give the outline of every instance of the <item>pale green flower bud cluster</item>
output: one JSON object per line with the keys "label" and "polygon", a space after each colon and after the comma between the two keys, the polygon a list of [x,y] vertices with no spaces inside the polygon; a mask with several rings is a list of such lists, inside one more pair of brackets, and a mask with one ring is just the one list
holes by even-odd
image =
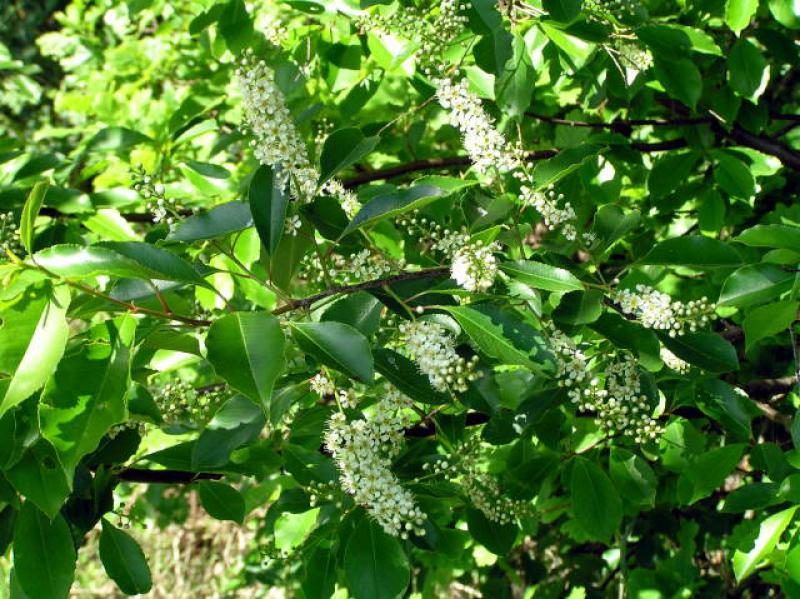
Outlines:
{"label": "pale green flower bud cluster", "polygon": [[108,431],[107,435],[110,440],[115,439],[120,434],[128,430],[135,430],[141,438],[146,434],[146,425],[144,422],[136,421],[129,421],[112,426]]}
{"label": "pale green flower bud cluster", "polygon": [[4,213],[0,213],[0,251],[0,261],[8,259],[8,252],[18,256],[24,254],[24,249],[22,245],[20,236],[13,212],[9,211]]}
{"label": "pale green flower bud cluster", "polygon": [[349,256],[334,254],[328,257],[327,266],[324,268],[318,255],[307,255],[302,262],[303,277],[321,284],[327,279],[334,283],[344,285],[381,278],[398,269],[403,269],[406,263],[402,260],[395,262],[378,253],[374,253],[368,249],[364,249]]}
{"label": "pale green flower bud cluster", "polygon": [[152,217],[155,223],[164,223],[171,227],[180,217],[180,212],[183,208],[176,199],[165,197],[165,187],[162,183],[158,183],[153,177],[145,172],[142,166],[133,170],[133,189],[145,199],[145,209]]}
{"label": "pale green flower bud cluster", "polygon": [[499,524],[513,524],[517,519],[533,516],[533,507],[529,501],[513,499],[503,493],[496,479],[485,470],[485,457],[482,450],[480,439],[476,436],[457,446],[453,453],[450,461],[444,460],[424,464],[423,469],[445,477],[461,486],[472,505],[484,513],[487,518]]}
{"label": "pale green flower bud cluster", "polygon": [[401,451],[404,441],[404,429],[410,425],[409,408],[411,401],[395,389],[389,389],[371,413],[364,418],[348,422],[343,412],[337,412],[329,419],[324,442],[339,471],[341,487],[381,525],[387,534],[407,538],[409,533],[422,534],[425,515],[416,504],[413,494],[402,485],[391,469],[392,461]]}
{"label": "pale green flower bud cluster", "polygon": [[645,71],[653,65],[653,57],[646,49],[634,42],[623,39],[615,38],[609,50],[612,54],[622,66],[640,72]]}
{"label": "pale green flower bud cluster", "polygon": [[165,425],[183,424],[202,425],[210,420],[226,396],[224,391],[215,390],[205,393],[200,393],[190,384],[181,380],[175,382],[167,383],[153,395]]}
{"label": "pale green flower bud cluster", "polygon": [[639,0],[584,0],[583,5],[583,10],[596,20],[600,18],[606,19],[610,17],[622,21],[636,14],[640,6]]}
{"label": "pale green flower bud cluster", "polygon": [[638,284],[634,290],[626,289],[616,291],[611,298],[617,303],[623,313],[635,317],[644,327],[668,332],[669,336],[674,337],[689,332],[694,332],[706,326],[716,318],[715,310],[716,305],[709,302],[705,297],[687,302],[673,301],[669,295],[646,285]]}
{"label": "pale green flower bud cluster", "polygon": [[402,348],[416,363],[420,371],[427,375],[432,386],[439,391],[463,392],[467,390],[469,381],[476,380],[479,375],[475,370],[478,359],[477,354],[468,362],[455,351],[455,337],[441,324],[427,320],[416,320],[402,323],[399,328],[401,333]]}

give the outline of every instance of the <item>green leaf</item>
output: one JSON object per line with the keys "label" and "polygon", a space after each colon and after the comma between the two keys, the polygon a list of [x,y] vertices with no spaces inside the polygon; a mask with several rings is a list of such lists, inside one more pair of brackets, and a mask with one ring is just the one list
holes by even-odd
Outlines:
{"label": "green leaf", "polygon": [[653,507],[655,502],[658,480],[654,471],[646,461],[637,455],[625,449],[612,446],[609,458],[609,471],[612,481],[624,499],[636,505]]}
{"label": "green leaf", "polygon": [[168,241],[190,242],[227,236],[232,233],[241,231],[253,226],[253,219],[249,205],[238,201],[233,201],[214,208],[207,212],[191,216],[179,222],[176,226],[167,236]]}
{"label": "green leaf", "polygon": [[23,591],[32,599],[67,599],[74,578],[76,553],[69,527],[61,515],[57,515],[51,520],[31,503],[26,501],[19,514],[14,535],[14,570],[16,579]]}
{"label": "green leaf", "polygon": [[105,570],[108,575],[117,585],[122,592],[128,595],[137,595],[149,592],[152,586],[152,580],[150,570],[145,556],[140,546],[129,534],[115,527],[104,517],[102,521],[102,530],[99,541],[99,554]]}
{"label": "green leaf", "polygon": [[569,292],[564,295],[556,309],[553,313],[553,317],[556,321],[572,325],[588,324],[594,322],[601,316],[603,307],[603,293],[597,289],[588,289],[588,290]]}
{"label": "green leaf", "polygon": [[363,517],[347,542],[344,559],[344,568],[348,591],[352,594],[354,599],[396,599],[404,592],[410,582],[410,569],[408,560],[399,541],[385,533],[380,526],[369,517]]}
{"label": "green leaf", "polygon": [[792,300],[785,300],[754,308],[747,313],[742,324],[745,336],[745,346],[748,351],[760,340],[790,329],[791,325],[797,318],[799,303]]}
{"label": "green leaf", "polygon": [[231,486],[223,483],[211,481],[200,481],[197,486],[198,491],[203,508],[214,518],[218,520],[229,520],[242,524],[245,514],[245,501],[241,494]]}
{"label": "green leaf", "polygon": [[326,181],[344,169],[359,161],[376,147],[380,140],[379,136],[365,137],[360,129],[354,127],[336,130],[325,140],[320,157],[320,182]]}
{"label": "green leaf", "polygon": [[718,303],[722,305],[727,305],[742,308],[769,301],[774,299],[791,288],[796,275],[772,264],[763,263],[754,265],[748,265],[740,268],[727,277],[722,286]]}
{"label": "green leaf", "polygon": [[786,249],[796,251],[800,248],[800,227],[796,226],[779,224],[771,224],[767,225],[756,225],[745,230],[736,237],[735,240],[749,246]]}
{"label": "green leaf", "polygon": [[232,451],[256,440],[266,424],[264,410],[242,395],[235,395],[220,407],[197,439],[192,452],[191,461],[192,469],[196,471],[222,468],[228,465]]}
{"label": "green leaf", "polygon": [[82,457],[95,450],[103,437],[112,426],[125,421],[127,415],[126,396],[130,383],[130,364],[136,321],[132,316],[124,316],[115,321],[107,321],[97,326],[94,331],[94,345],[91,351],[76,352],[63,360],[43,392],[40,413],[42,433],[57,449],[65,466],[70,469],[75,467]]}
{"label": "green leaf", "polygon": [[536,372],[541,372],[553,369],[553,358],[541,333],[535,329],[514,312],[491,305],[478,305],[474,306],[466,306],[444,307],[448,312],[453,315],[463,330],[484,354],[504,364],[514,364],[524,366]]}
{"label": "green leaf", "polygon": [[376,196],[361,208],[344,230],[340,236],[344,236],[360,228],[368,226],[385,219],[393,218],[406,212],[420,208],[437,199],[454,193],[476,184],[476,182],[444,177],[437,177],[431,176],[416,180],[411,187],[404,189],[396,189]]}
{"label": "green leaf", "polygon": [[728,82],[730,86],[737,94],[754,102],[761,96],[766,88],[769,78],[769,66],[761,51],[747,39],[739,39],[730,50],[727,61],[728,71]]}
{"label": "green leaf", "polygon": [[513,262],[507,262],[500,265],[501,270],[514,279],[536,289],[541,289],[549,291],[566,291],[583,290],[584,287],[580,280],[567,270],[531,260],[522,260]]}
{"label": "green leaf", "polygon": [[107,127],[97,132],[87,145],[87,151],[110,151],[121,152],[127,150],[136,145],[144,143],[153,143],[153,139],[137,131],[123,127]]}
{"label": "green leaf", "polygon": [[580,12],[582,3],[581,0],[543,0],[542,5],[544,9],[548,12],[553,20],[564,23],[568,23],[574,20]]}
{"label": "green leaf", "polygon": [[219,165],[205,162],[200,162],[193,160],[186,160],[186,165],[196,172],[208,178],[217,179],[226,179],[230,177],[230,172],[225,168]]}
{"label": "green leaf", "polygon": [[506,555],[512,548],[519,531],[517,526],[512,523],[501,523],[490,520],[480,509],[468,508],[466,512],[466,519],[469,532],[475,540],[496,555]]}
{"label": "green leaf", "polygon": [[248,14],[243,0],[230,0],[225,6],[218,20],[218,28],[227,45],[231,52],[235,54],[241,52],[249,43],[254,31],[253,23]]}
{"label": "green leaf", "polygon": [[71,481],[53,446],[45,440],[41,439],[32,446],[28,448],[16,464],[5,472],[5,476],[15,489],[49,517],[54,518],[59,512],[71,490]]}
{"label": "green leaf", "polygon": [[728,372],[737,370],[739,366],[735,348],[727,341],[715,333],[707,332],[695,332],[673,337],[659,332],[660,340],[668,349],[678,357],[692,365],[710,372]]}
{"label": "green leaf", "polygon": [[600,148],[590,143],[563,150],[553,157],[537,163],[534,168],[533,177],[535,188],[541,190],[555,183],[578,169],[587,161],[596,156]]}
{"label": "green leaf", "polygon": [[404,356],[390,349],[380,348],[373,351],[375,368],[379,373],[402,392],[415,401],[427,404],[444,404],[451,401],[449,395],[436,390],[431,385],[427,376],[421,375],[416,365]]}
{"label": "green leaf", "polygon": [[255,173],[251,181],[248,194],[250,207],[257,232],[262,242],[270,254],[274,253],[283,234],[289,198],[282,188],[272,169],[262,165]]}
{"label": "green leaf", "polygon": [[762,510],[781,501],[779,494],[780,486],[776,483],[770,482],[768,483],[750,483],[736,489],[726,497],[722,511],[726,513],[739,513],[749,510]]}
{"label": "green leaf", "polygon": [[755,179],[750,169],[744,162],[725,152],[716,152],[717,163],[714,170],[714,178],[717,184],[725,191],[732,196],[745,199],[749,198],[755,193],[756,185]]}
{"label": "green leaf", "polygon": [[758,8],[759,0],[726,0],[725,7],[725,22],[734,33],[738,36],[742,30],[746,28],[755,14]]}
{"label": "green leaf", "polygon": [[279,516],[275,522],[274,529],[275,547],[280,550],[290,550],[302,544],[311,532],[316,526],[320,509],[315,507],[314,509],[299,513],[284,513]]}
{"label": "green leaf", "polygon": [[655,73],[659,81],[670,96],[682,102],[694,111],[702,93],[702,77],[695,63],[688,59],[671,60],[667,61],[656,58],[655,65]]}
{"label": "green leaf", "polygon": [[731,444],[702,453],[695,457],[683,471],[678,480],[678,497],[681,502],[687,504],[692,504],[710,495],[723,484],[726,478],[739,462],[746,446],[742,444]]}
{"label": "green leaf", "polygon": [[796,2],[792,2],[788,0],[769,0],[769,8],[775,20],[784,26],[791,29],[800,29],[800,6]]}
{"label": "green leaf", "polygon": [[598,236],[598,246],[592,250],[598,256],[610,250],[616,243],[638,227],[641,219],[640,211],[623,212],[618,206],[608,204],[600,207],[595,215],[593,226],[593,232]]}
{"label": "green leaf", "polygon": [[799,506],[794,506],[770,516],[761,522],[758,535],[752,548],[749,552],[735,551],[732,561],[733,569],[736,579],[740,583],[754,572],[759,565],[766,560],[775,548],[783,533],[792,521]]}
{"label": "green leaf", "polygon": [[302,350],[314,356],[324,364],[351,376],[363,382],[371,382],[374,377],[374,364],[368,341],[358,330],[348,325],[336,322],[291,323],[294,337]]}
{"label": "green leaf", "polygon": [[646,264],[687,266],[692,268],[705,269],[736,266],[741,265],[741,258],[731,247],[723,242],[703,236],[684,236],[665,240],[657,244],[640,262]]}
{"label": "green leaf", "polygon": [[210,328],[206,341],[208,359],[217,374],[223,378],[234,388],[241,392],[254,402],[265,408],[269,405],[275,381],[285,369],[284,345],[285,341],[278,319],[265,312],[239,312],[223,316],[214,322]]}
{"label": "green leaf", "polygon": [[610,312],[604,312],[597,320],[590,324],[591,328],[609,340],[616,346],[628,349],[637,353],[641,364],[646,368],[653,371],[658,370],[663,366],[660,357],[660,346],[658,338],[654,332],[633,321],[627,320],[618,314]]}
{"label": "green leaf", "polygon": [[137,278],[148,279],[152,277],[153,273],[136,262],[117,253],[108,248],[97,246],[83,246],[72,244],[61,244],[52,246],[35,254],[32,259],[36,264],[61,277],[77,279],[102,275],[126,278]]}
{"label": "green leaf", "polygon": [[620,527],[623,515],[621,499],[615,487],[605,473],[593,462],[585,458],[578,456],[573,459],[571,470],[570,483],[571,510],[573,515],[582,528],[592,539],[603,542],[608,542]]}
{"label": "green leaf", "polygon": [[29,304],[21,306],[23,310],[20,314],[17,310],[0,313],[4,321],[0,327],[0,346],[4,346],[0,351],[0,371],[13,373],[0,403],[0,416],[26,399],[43,386],[57,366],[63,355],[69,335],[66,313],[70,303],[70,294],[66,285],[48,289],[48,295],[36,295]]}
{"label": "green leaf", "polygon": [[530,105],[533,93],[536,76],[530,57],[523,38],[519,35],[514,35],[512,42],[513,54],[505,64],[502,72],[495,80],[495,95],[498,104],[509,117],[521,119]]}
{"label": "green leaf", "polygon": [[23,208],[20,220],[19,233],[22,243],[29,254],[32,253],[33,241],[33,227],[49,187],[48,182],[38,182],[32,189],[27,198]]}
{"label": "green leaf", "polygon": [[365,292],[359,292],[349,295],[337,301],[326,310],[321,317],[320,321],[333,321],[349,325],[358,330],[365,336],[369,336],[375,333],[379,328],[381,312],[383,305],[373,296]]}
{"label": "green leaf", "polygon": [[337,577],[336,558],[336,552],[328,548],[318,547],[304,563],[302,582],[301,583],[304,595],[308,599],[329,599],[334,591]]}
{"label": "green leaf", "polygon": [[743,391],[720,380],[703,381],[699,386],[696,397],[697,405],[704,413],[722,424],[738,440],[747,441],[752,437],[751,425],[752,419],[763,414]]}
{"label": "green leaf", "polygon": [[699,153],[694,151],[678,153],[668,153],[657,161],[649,172],[647,180],[647,189],[653,199],[661,198],[671,194],[684,184],[700,157]]}

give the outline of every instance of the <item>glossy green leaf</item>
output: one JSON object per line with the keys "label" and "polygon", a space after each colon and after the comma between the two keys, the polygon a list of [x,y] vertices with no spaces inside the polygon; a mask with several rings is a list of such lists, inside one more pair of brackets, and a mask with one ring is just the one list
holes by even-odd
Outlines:
{"label": "glossy green leaf", "polygon": [[312,355],[324,364],[360,380],[364,382],[371,382],[374,377],[374,364],[368,341],[359,331],[351,326],[339,322],[291,323],[294,338],[302,350]]}
{"label": "glossy green leaf", "polygon": [[206,341],[209,361],[219,376],[223,378],[234,388],[241,392],[254,402],[264,407],[268,406],[275,381],[285,368],[284,344],[285,340],[278,320],[273,316],[264,312],[237,312],[218,319],[211,325]]}
{"label": "glossy green leaf", "polygon": [[581,9],[581,0],[543,0],[542,4],[544,8],[550,15],[552,19],[563,23],[567,23],[575,19],[578,15]]}
{"label": "glossy green leaf", "polygon": [[136,145],[154,142],[151,138],[137,131],[124,127],[107,127],[97,132],[88,143],[87,148],[90,151],[124,151]]}
{"label": "glossy green leaf", "polygon": [[694,332],[672,337],[666,334],[659,334],[662,343],[675,355],[692,365],[710,372],[728,372],[737,370],[739,366],[735,348],[727,341],[715,333],[707,332]]}
{"label": "glossy green leaf", "polygon": [[668,239],[659,243],[641,260],[642,264],[670,265],[687,266],[700,269],[738,266],[742,263],[739,255],[728,245],[723,242],[703,236],[684,236]]}
{"label": "glossy green leaf", "polygon": [[507,262],[500,265],[501,270],[514,279],[536,289],[541,289],[549,291],[564,291],[583,290],[584,287],[580,280],[567,270],[532,260]]}
{"label": "glossy green leaf", "polygon": [[127,415],[126,396],[130,384],[131,352],[135,334],[136,320],[130,316],[124,316],[114,321],[108,321],[96,327],[94,334],[95,346],[93,350],[69,355],[61,363],[43,391],[40,412],[42,433],[57,449],[65,466],[69,468],[75,467],[82,457],[96,449],[100,441],[112,426],[125,421]]}
{"label": "glossy green leaf", "polygon": [[490,305],[480,305],[478,306],[459,306],[446,308],[482,353],[502,363],[524,366],[538,372],[546,371],[553,367],[553,357],[548,348],[543,335],[511,310],[506,310]]}
{"label": "glossy green leaf", "polygon": [[[233,451],[256,440],[267,422],[263,409],[242,395],[235,395],[220,407],[197,439],[192,452],[191,466],[193,470],[214,469],[222,468],[228,464]],[[270,416],[272,416],[272,406],[270,402]]]}
{"label": "glossy green leaf", "polygon": [[636,505],[652,507],[655,503],[658,480],[654,471],[644,459],[634,453],[622,448],[615,447],[611,449],[609,460],[609,471],[612,482],[617,488],[622,498]]}
{"label": "glossy green leaf", "polygon": [[791,288],[796,275],[775,265],[763,263],[745,266],[733,272],[723,283],[718,303],[722,305],[727,305],[742,308],[773,300]]}
{"label": "glossy green leaf", "polygon": [[28,252],[32,254],[33,242],[33,227],[48,190],[50,185],[46,182],[38,182],[32,189],[27,198],[23,208],[20,220],[19,234],[23,245]]}
{"label": "glossy green leaf", "polygon": [[344,569],[349,591],[354,599],[395,599],[403,593],[409,584],[410,572],[408,560],[398,539],[385,533],[381,527],[369,517],[363,517],[347,542],[344,558]]}
{"label": "glossy green leaf", "polygon": [[702,453],[694,458],[680,476],[678,482],[678,499],[683,503],[692,504],[710,495],[723,484],[726,478],[739,462],[746,446],[742,444],[731,444]]}
{"label": "glossy green leaf", "polygon": [[665,61],[657,59],[655,63],[655,73],[659,81],[670,96],[680,101],[690,108],[694,110],[702,94],[703,84],[701,74],[694,62],[688,59],[684,59]]}
{"label": "glossy green leaf", "polygon": [[251,212],[256,229],[262,242],[270,254],[274,253],[284,232],[289,196],[285,193],[272,168],[261,165],[255,173],[250,184],[248,195]]}
{"label": "glossy green leaf", "polygon": [[102,521],[102,530],[99,542],[99,554],[106,572],[117,585],[121,591],[128,595],[137,595],[149,592],[152,587],[152,579],[149,566],[142,550],[138,543],[127,533],[115,527],[103,517]]}
{"label": "glossy green leaf", "polygon": [[732,196],[745,199],[751,197],[755,192],[755,179],[749,167],[741,160],[729,154],[722,152],[716,154],[717,162],[714,171],[714,178],[718,185],[726,192]]}
{"label": "glossy green leaf", "polygon": [[204,509],[214,518],[220,520],[229,520],[242,524],[245,514],[245,502],[240,492],[229,485],[223,483],[211,481],[200,481],[197,486],[198,492]]}
{"label": "glossy green leaf", "polygon": [[375,297],[365,292],[358,292],[344,297],[329,307],[321,316],[320,321],[333,321],[349,325],[358,330],[365,336],[370,336],[376,332],[380,324],[381,313],[383,306]]}
{"label": "glossy green leaf", "polygon": [[757,11],[759,2],[758,0],[726,0],[725,5],[725,21],[729,28],[738,36],[742,30],[746,28]]}
{"label": "glossy green leaf", "polygon": [[5,471],[5,475],[12,486],[30,502],[34,504],[49,517],[53,518],[58,514],[71,490],[71,476],[62,464],[56,451],[50,443],[42,439],[37,442],[26,450],[18,461],[9,469]]}
{"label": "glossy green leaf", "polygon": [[71,533],[65,519],[60,515],[56,515],[52,520],[40,511],[30,502],[26,502],[20,512],[14,534],[14,570],[17,581],[22,589],[29,597],[39,599],[67,599],[74,578],[76,554]]}
{"label": "glossy green leaf", "polygon": [[594,289],[588,289],[588,290],[569,292],[562,297],[560,302],[553,314],[553,318],[558,322],[574,325],[586,324],[594,322],[601,316],[603,308],[603,294],[600,290]]}
{"label": "glossy green leaf", "polygon": [[780,224],[766,224],[762,225],[756,225],[741,232],[734,240],[749,246],[775,248],[794,250],[800,249],[800,227],[796,226]]}
{"label": "glossy green leaf", "polygon": [[752,43],[745,39],[739,39],[733,46],[728,55],[728,82],[731,88],[738,94],[754,102],[759,98],[766,88],[769,78],[769,66],[762,52]]}
{"label": "glossy green leaf", "polygon": [[360,129],[352,127],[335,131],[325,140],[320,157],[320,181],[326,181],[342,170],[359,161],[376,147],[380,140],[379,136],[366,137]]}
{"label": "glossy green leaf", "polygon": [[800,304],[794,300],[786,300],[757,307],[747,312],[742,325],[745,335],[745,345],[748,350],[761,340],[776,334],[788,331],[791,325],[798,317],[798,308]]}
{"label": "glossy green leaf", "polygon": [[480,510],[470,507],[466,512],[466,519],[469,532],[475,540],[496,555],[506,555],[512,549],[518,533],[518,527],[512,523],[501,523],[491,520]]}
{"label": "glossy green leaf", "polygon": [[235,232],[241,231],[253,226],[253,217],[249,205],[238,201],[233,201],[213,208],[207,212],[194,215],[180,221],[168,235],[166,239],[170,241],[190,242],[223,237]]}
{"label": "glossy green leaf", "polygon": [[534,168],[533,177],[535,188],[541,190],[567,176],[579,168],[586,162],[595,157],[600,149],[597,145],[586,144],[577,147],[565,149],[553,157],[537,163]]}
{"label": "glossy green leaf", "polygon": [[329,599],[334,591],[336,580],[336,554],[328,548],[318,547],[310,556],[304,564],[304,575],[301,583],[304,595],[309,599]]}
{"label": "glossy green leaf", "polygon": [[754,418],[763,415],[761,411],[748,397],[743,391],[720,380],[707,380],[698,386],[696,398],[698,407],[707,415],[722,424],[732,435],[736,440],[747,441],[752,437],[751,428],[751,423]]}
{"label": "glossy green leaf", "polygon": [[58,286],[30,296],[30,302],[23,298],[17,310],[0,313],[3,319],[0,329],[0,344],[5,346],[0,352],[0,370],[13,373],[0,403],[0,416],[19,404],[41,388],[56,368],[63,355],[69,334],[66,313],[70,303],[70,294],[67,286]]}
{"label": "glossy green leaf", "polygon": [[783,533],[792,521],[799,506],[794,506],[774,514],[766,518],[760,525],[759,532],[752,549],[748,552],[736,551],[732,560],[733,570],[737,581],[741,582],[753,573],[775,548]]}
{"label": "glossy green leaf", "polygon": [[579,456],[573,460],[569,485],[571,504],[571,512],[577,521],[590,538],[600,541],[609,541],[614,534],[619,529],[622,519],[622,503],[616,488],[606,474],[593,462]]}

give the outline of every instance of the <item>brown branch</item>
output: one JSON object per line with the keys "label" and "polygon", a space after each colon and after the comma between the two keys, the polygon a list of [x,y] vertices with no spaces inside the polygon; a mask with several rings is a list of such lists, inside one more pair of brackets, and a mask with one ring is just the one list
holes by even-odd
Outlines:
{"label": "brown branch", "polygon": [[121,481],[138,483],[171,484],[189,484],[201,480],[218,480],[223,477],[223,473],[199,472],[193,472],[169,469],[162,470],[135,468],[125,468],[114,474]]}
{"label": "brown branch", "polygon": [[760,398],[767,399],[777,395],[783,395],[790,392],[798,383],[795,377],[791,376],[785,377],[750,381],[741,385],[741,388],[752,398]]}
{"label": "brown branch", "polygon": [[437,277],[449,274],[449,267],[438,267],[419,271],[403,272],[388,277],[367,281],[352,285],[336,286],[311,296],[304,298],[293,300],[271,311],[274,316],[298,309],[307,308],[319,300],[338,294],[349,294],[364,290],[380,288],[384,286],[403,281]]}

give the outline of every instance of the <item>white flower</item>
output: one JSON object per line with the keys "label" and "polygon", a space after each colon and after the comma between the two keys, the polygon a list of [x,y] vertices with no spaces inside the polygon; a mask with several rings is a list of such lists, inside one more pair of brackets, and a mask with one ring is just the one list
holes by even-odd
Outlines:
{"label": "white flower", "polygon": [[448,116],[452,125],[461,131],[464,146],[478,174],[490,180],[494,178],[495,174],[511,171],[521,166],[519,150],[509,144],[501,132],[495,128],[493,119],[484,111],[479,99],[476,95],[469,91],[466,79],[455,82],[448,77],[434,80],[438,100],[442,107],[449,111]]}
{"label": "white flower", "polygon": [[326,376],[321,373],[317,373],[310,381],[310,388],[321,397],[333,395],[335,391],[335,386],[332,380],[331,380]]}
{"label": "white flower", "polygon": [[348,217],[352,219],[361,208],[361,204],[356,195],[351,191],[345,188],[339,179],[331,179],[322,186],[321,190],[322,194],[336,196],[339,198],[342,208]]}
{"label": "white flower", "polygon": [[686,362],[674,354],[669,349],[662,347],[660,351],[660,356],[662,360],[667,367],[680,374],[686,374],[690,370],[691,366]]}
{"label": "white flower", "polygon": [[402,486],[391,470],[392,459],[398,455],[403,445],[404,430],[410,423],[407,409],[411,402],[392,387],[375,407],[374,412],[365,418],[348,422],[343,413],[337,412],[330,418],[324,441],[340,473],[340,483],[345,492],[351,495],[356,503],[363,506],[388,534],[405,538],[411,531],[421,535],[425,516],[416,504],[413,494]]}
{"label": "white flower", "polygon": [[252,144],[256,156],[261,163],[272,167],[282,182],[289,183],[292,196],[299,201],[307,202],[312,200],[317,191],[318,171],[310,163],[305,145],[299,135],[282,93],[274,81],[274,72],[262,61],[256,60],[247,55],[243,64],[237,71],[246,119],[254,137]]}
{"label": "white flower", "polygon": [[467,381],[477,379],[474,369],[477,362],[477,355],[469,363],[455,352],[455,339],[445,327],[437,323],[425,320],[416,320],[401,324],[400,329],[403,340],[403,348],[415,360],[420,371],[427,375],[432,386],[439,391],[445,391],[450,388],[457,392],[463,392],[467,390]]}
{"label": "white flower", "polygon": [[484,245],[479,241],[466,245],[455,252],[451,266],[451,276],[460,286],[469,291],[478,292],[485,291],[493,285],[497,274],[497,263],[493,254],[498,248],[497,244]]}
{"label": "white flower", "polygon": [[716,317],[714,313],[715,305],[708,302],[705,297],[699,300],[693,300],[686,303],[675,301],[668,295],[646,285],[638,284],[634,290],[626,289],[616,291],[612,296],[614,301],[618,303],[623,313],[634,316],[644,327],[667,331],[670,336],[681,335],[688,331],[694,332]]}
{"label": "white flower", "polygon": [[296,236],[301,228],[302,224],[300,217],[297,215],[291,215],[287,220],[285,224],[285,232],[287,235]]}
{"label": "white flower", "polygon": [[544,224],[550,229],[562,227],[562,232],[567,239],[575,240],[577,233],[573,224],[576,219],[576,213],[569,202],[563,202],[564,196],[555,192],[551,187],[544,191],[534,191],[532,180],[528,180],[528,185],[521,186],[521,198],[524,203],[533,207],[542,216]]}

